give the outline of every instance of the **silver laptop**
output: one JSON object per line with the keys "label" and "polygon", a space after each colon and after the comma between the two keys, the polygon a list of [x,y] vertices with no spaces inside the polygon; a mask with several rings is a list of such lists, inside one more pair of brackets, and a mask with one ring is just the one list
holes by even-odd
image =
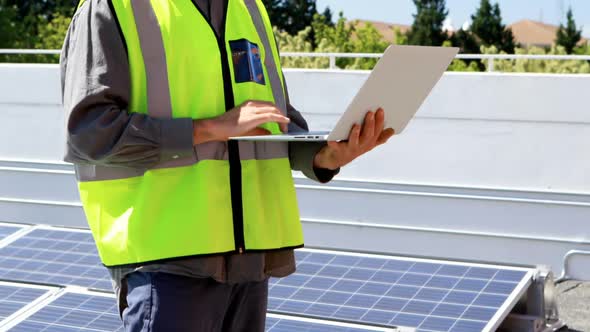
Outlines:
{"label": "silver laptop", "polygon": [[368,111],[376,111],[380,106],[385,112],[385,128],[393,128],[396,134],[401,134],[419,109],[458,52],[459,48],[441,47],[402,46],[392,45],[386,51],[333,130],[329,132],[302,132],[277,135],[235,137],[230,139],[252,141],[338,141],[347,140],[353,124],[362,124]]}

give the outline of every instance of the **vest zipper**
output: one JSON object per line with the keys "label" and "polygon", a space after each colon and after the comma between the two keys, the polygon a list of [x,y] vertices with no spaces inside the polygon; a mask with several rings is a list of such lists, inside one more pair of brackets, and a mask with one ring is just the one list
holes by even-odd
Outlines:
{"label": "vest zipper", "polygon": [[[230,172],[230,186],[234,236],[235,246],[235,251],[240,254],[245,253],[244,225],[243,216],[241,160],[240,157],[239,145],[237,141],[228,141],[228,149]],[[226,111],[232,110],[235,106],[233,91],[232,81],[228,58],[227,47],[225,44],[225,34],[228,8],[229,6],[229,0],[225,0],[224,16],[222,22],[222,30],[220,34],[217,33],[211,22],[211,18],[206,15],[195,1],[193,0],[193,4],[210,26],[211,29],[217,40],[218,46],[220,52],[224,87],[224,94]]]}
{"label": "vest zipper", "polygon": [[229,141],[228,146],[230,170],[230,186],[232,206],[234,233],[234,237],[236,250],[239,254],[243,254],[245,249],[244,229],[243,220],[243,206],[241,193],[242,191],[242,179],[239,146],[237,141]]}

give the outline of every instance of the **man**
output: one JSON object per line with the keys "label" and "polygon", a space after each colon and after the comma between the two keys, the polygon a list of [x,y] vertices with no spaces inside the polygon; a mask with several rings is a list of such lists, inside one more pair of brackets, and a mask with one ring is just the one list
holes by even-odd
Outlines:
{"label": "man", "polygon": [[272,29],[261,0],[87,0],[81,2],[67,35],[61,58],[64,107],[68,113],[68,140],[66,160],[75,163],[81,199],[102,260],[112,275],[126,331],[264,331],[269,277],[285,277],[295,271],[293,249],[303,246],[303,240],[291,170],[300,170],[309,178],[324,183],[330,181],[341,167],[386,141],[393,135],[393,130],[384,130],[383,110],[368,113],[364,125],[353,128],[348,142],[321,144],[253,143],[229,141],[228,137],[268,134],[308,129],[305,120],[289,103]]}

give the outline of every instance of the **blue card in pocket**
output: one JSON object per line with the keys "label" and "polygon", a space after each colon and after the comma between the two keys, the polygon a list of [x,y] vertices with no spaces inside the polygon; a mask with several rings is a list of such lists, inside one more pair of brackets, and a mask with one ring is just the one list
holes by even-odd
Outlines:
{"label": "blue card in pocket", "polygon": [[234,41],[230,41],[230,47],[232,52],[232,56],[236,83],[254,82],[265,86],[265,80],[260,51],[259,47],[254,43],[252,43],[245,39],[241,39]]}

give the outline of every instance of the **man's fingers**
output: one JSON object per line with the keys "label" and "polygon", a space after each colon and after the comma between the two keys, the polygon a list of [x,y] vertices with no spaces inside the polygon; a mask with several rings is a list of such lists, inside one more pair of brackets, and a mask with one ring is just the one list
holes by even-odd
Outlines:
{"label": "man's fingers", "polygon": [[389,128],[383,131],[382,131],[377,141],[377,144],[380,145],[385,144],[390,138],[394,136],[395,132],[393,129]]}
{"label": "man's fingers", "polygon": [[239,136],[264,136],[272,134],[267,130],[262,128],[255,128]]}
{"label": "man's fingers", "polygon": [[284,134],[288,131],[288,124],[290,123],[290,119],[286,117],[272,113],[267,113],[269,114],[264,114],[256,115],[250,124],[252,126],[258,126],[269,123],[277,123]]}
{"label": "man's fingers", "polygon": [[351,132],[349,139],[349,146],[355,147],[359,147],[358,146],[360,142],[361,129],[360,125],[356,124],[355,124],[352,129]]}
{"label": "man's fingers", "polygon": [[290,119],[289,118],[282,115],[277,114],[273,113],[269,113],[265,114],[259,114],[257,118],[257,121],[262,121],[262,123],[275,122],[279,123],[280,124],[286,124],[290,123]]}
{"label": "man's fingers", "polygon": [[385,119],[385,114],[383,109],[381,108],[379,108],[376,113],[375,118],[375,129],[374,133],[377,134],[381,133],[384,131]]}
{"label": "man's fingers", "polygon": [[271,113],[281,115],[283,114],[279,109],[273,106],[265,106],[261,107],[256,107],[254,114],[266,114]]}
{"label": "man's fingers", "polygon": [[265,109],[267,110],[262,110],[256,114],[256,117],[261,120],[268,122],[277,122],[280,124],[286,124],[290,123],[291,120],[287,117],[282,114],[279,109],[270,110],[272,109]]}
{"label": "man's fingers", "polygon": [[288,125],[289,124],[281,123],[279,125],[282,132],[284,133],[288,133]]}
{"label": "man's fingers", "polygon": [[368,112],[365,117],[361,135],[360,136],[360,143],[363,144],[367,143],[370,140],[372,140],[375,133],[375,114],[372,112]]}

